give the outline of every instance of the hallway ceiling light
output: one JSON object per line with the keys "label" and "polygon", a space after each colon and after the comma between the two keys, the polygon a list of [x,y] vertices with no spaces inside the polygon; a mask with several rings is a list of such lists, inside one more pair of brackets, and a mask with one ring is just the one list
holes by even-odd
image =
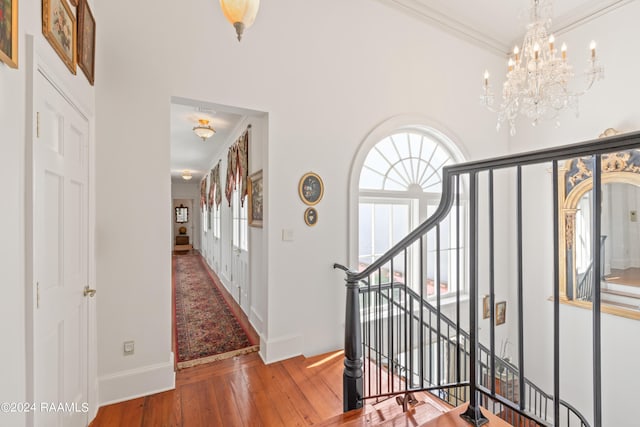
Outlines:
{"label": "hallway ceiling light", "polygon": [[184,170],[182,174],[182,178],[187,181],[192,179],[192,175],[190,171],[188,170]]}
{"label": "hallway ceiling light", "polygon": [[498,114],[498,130],[503,122],[509,122],[511,136],[515,135],[515,121],[519,113],[531,118],[534,126],[542,119],[556,119],[559,113],[567,107],[573,108],[578,116],[578,98],[591,88],[594,82],[603,78],[604,72],[596,57],[596,46],[593,40],[590,46],[590,56],[586,70],[587,82],[586,89],[580,92],[573,92],[568,88],[569,82],[574,75],[567,61],[567,44],[562,44],[559,55],[553,34],[549,35],[553,5],[552,0],[531,0],[530,19],[522,45],[515,47],[508,61],[507,79],[502,87],[502,102],[499,109],[493,109],[494,95],[489,84],[489,73],[485,70],[484,77],[483,93],[481,97],[482,104]]}
{"label": "hallway ceiling light", "polygon": [[201,138],[204,141],[214,135],[215,131],[211,125],[209,125],[209,120],[203,119],[198,119],[199,125],[194,127],[193,130],[197,136]]}
{"label": "hallway ceiling light", "polygon": [[254,22],[258,11],[260,0],[220,0],[220,4],[223,12],[227,20],[233,25],[236,30],[238,41],[241,41],[244,30],[250,27]]}

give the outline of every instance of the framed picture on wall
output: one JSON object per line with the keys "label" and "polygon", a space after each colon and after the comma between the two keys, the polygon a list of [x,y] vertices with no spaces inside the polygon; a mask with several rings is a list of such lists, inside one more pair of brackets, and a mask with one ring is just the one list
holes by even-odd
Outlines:
{"label": "framed picture on wall", "polygon": [[12,68],[18,68],[18,0],[0,0],[0,60]]}
{"label": "framed picture on wall", "polygon": [[500,325],[505,323],[506,319],[506,301],[504,301],[496,303],[496,319],[495,321],[496,325]]}
{"label": "framed picture on wall", "polygon": [[304,174],[300,180],[299,185],[299,195],[302,201],[309,206],[313,206],[320,202],[324,193],[324,185],[322,180],[318,174],[311,172]]}
{"label": "framed picture on wall", "polygon": [[261,170],[249,176],[248,185],[248,198],[249,202],[248,207],[248,216],[249,214],[248,222],[250,226],[254,227],[263,228],[264,197],[263,178],[263,171]]}
{"label": "framed picture on wall", "polygon": [[485,295],[483,298],[483,319],[486,319],[490,317],[490,297],[489,295]]}
{"label": "framed picture on wall", "polygon": [[76,21],[70,7],[65,0],[43,0],[42,5],[42,29],[45,37],[62,60],[69,69],[72,74],[76,75],[76,44],[77,40],[76,31]]}
{"label": "framed picture on wall", "polygon": [[95,67],[95,47],[96,25],[93,14],[86,0],[80,0],[78,6],[77,12],[78,20],[78,53],[78,65],[84,73],[91,85],[94,85]]}
{"label": "framed picture on wall", "polygon": [[318,213],[316,209],[312,207],[310,207],[306,209],[304,214],[304,218],[306,225],[311,227],[316,225],[318,220]]}

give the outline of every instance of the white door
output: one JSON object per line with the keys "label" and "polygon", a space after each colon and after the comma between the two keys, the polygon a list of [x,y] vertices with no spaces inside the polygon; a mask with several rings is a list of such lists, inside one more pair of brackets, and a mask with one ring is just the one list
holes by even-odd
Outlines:
{"label": "white door", "polygon": [[34,310],[34,401],[38,406],[34,412],[34,426],[86,426],[88,422],[87,386],[88,362],[87,321],[88,303],[83,291],[88,282],[88,153],[89,123],[41,73],[37,71],[34,90],[37,119],[33,150],[33,236],[34,246],[33,261],[35,293]]}
{"label": "white door", "polygon": [[245,249],[234,248],[233,261],[233,270],[232,277],[233,285],[235,290],[234,297],[244,312],[249,316],[250,298],[248,288],[249,288],[248,271],[248,251],[244,250]]}
{"label": "white door", "polygon": [[249,244],[248,231],[247,208],[246,199],[244,205],[240,202],[239,191],[233,191],[232,208],[233,226],[232,231],[233,235],[231,249],[232,247],[231,262],[232,266],[231,279],[233,290],[233,296],[244,312],[248,315],[250,306],[249,280],[249,269],[248,256]]}

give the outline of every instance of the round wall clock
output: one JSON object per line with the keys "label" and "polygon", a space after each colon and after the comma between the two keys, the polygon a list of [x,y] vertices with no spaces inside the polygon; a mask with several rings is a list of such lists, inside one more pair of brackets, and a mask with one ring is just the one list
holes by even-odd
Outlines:
{"label": "round wall clock", "polygon": [[309,226],[314,226],[317,224],[318,218],[318,214],[316,209],[311,207],[305,210],[304,217],[305,223]]}
{"label": "round wall clock", "polygon": [[322,199],[324,191],[324,187],[322,179],[316,173],[310,172],[304,175],[300,180],[299,185],[299,195],[304,203],[310,206],[316,205]]}

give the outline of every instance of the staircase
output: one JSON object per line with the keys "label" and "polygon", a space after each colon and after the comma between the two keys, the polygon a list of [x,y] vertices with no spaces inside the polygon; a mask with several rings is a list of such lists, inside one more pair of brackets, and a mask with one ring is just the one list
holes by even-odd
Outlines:
{"label": "staircase", "polygon": [[[640,133],[636,132],[585,143],[445,167],[443,171],[443,187],[440,205],[431,217],[374,262],[359,272],[334,264],[346,272],[345,354],[343,381],[344,416],[354,410],[365,411],[374,402],[410,393],[427,392],[458,409],[448,411],[436,419],[456,417],[478,427],[490,421],[495,426],[497,416],[514,426],[602,427],[601,346],[601,308],[605,301],[605,295],[628,296],[594,278],[601,276],[601,253],[595,250],[588,288],[584,287],[576,297],[589,299],[593,320],[593,371],[589,373],[593,387],[593,414],[590,421],[560,395],[560,300],[559,201],[558,169],[563,160],[590,157],[594,165],[599,165],[604,154],[640,148]],[[553,209],[553,367],[553,388],[547,392],[530,381],[525,374],[524,295],[523,267],[525,263],[523,232],[523,169],[533,165],[548,165],[552,175],[552,196],[548,203]],[[500,357],[496,350],[496,268],[508,268],[504,260],[496,260],[494,240],[494,171],[510,169],[515,182],[515,284],[516,301],[509,310],[517,335],[516,360],[512,363]],[[481,344],[478,334],[478,308],[480,282],[489,286],[489,339]],[[435,297],[427,301],[427,282],[439,283],[444,275],[450,277],[448,303],[445,307],[441,286],[435,286]],[[592,224],[593,247],[600,245],[601,213],[595,209]],[[602,169],[593,167],[594,206],[599,206]],[[405,274],[397,281],[387,281],[397,270]]]}
{"label": "staircase", "polygon": [[[628,268],[619,270],[612,269],[610,274],[601,277],[600,281],[601,287],[601,301],[604,306],[617,307],[638,312],[640,316],[640,268]],[[593,273],[593,259],[585,271],[580,275],[577,288],[577,300],[592,302],[594,276]],[[600,247],[600,271],[604,273],[605,245],[606,236],[601,236]]]}

